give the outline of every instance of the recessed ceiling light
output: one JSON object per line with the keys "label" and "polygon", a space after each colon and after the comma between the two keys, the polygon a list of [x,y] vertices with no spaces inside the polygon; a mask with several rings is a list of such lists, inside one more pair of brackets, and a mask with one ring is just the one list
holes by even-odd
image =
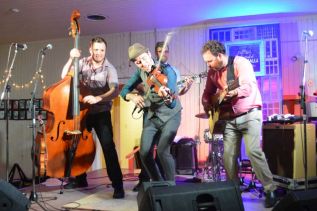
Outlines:
{"label": "recessed ceiling light", "polygon": [[21,11],[17,8],[11,8],[10,11],[14,13],[19,13]]}
{"label": "recessed ceiling light", "polygon": [[106,19],[106,17],[102,15],[94,14],[92,15],[87,15],[87,19],[95,21],[104,20]]}

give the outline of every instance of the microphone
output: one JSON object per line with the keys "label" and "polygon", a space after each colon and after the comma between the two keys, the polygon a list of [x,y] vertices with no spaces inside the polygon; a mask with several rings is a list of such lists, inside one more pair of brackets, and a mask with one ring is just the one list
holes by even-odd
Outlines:
{"label": "microphone", "polygon": [[16,49],[20,49],[24,51],[27,49],[27,45],[24,43],[25,44],[15,43],[15,47]]}
{"label": "microphone", "polygon": [[43,52],[47,50],[51,50],[53,47],[53,45],[49,43],[49,45],[48,43],[45,47],[41,49],[41,52]]}
{"label": "microphone", "polygon": [[312,37],[314,35],[314,31],[312,30],[306,30],[302,32],[303,34],[304,35],[310,37]]}

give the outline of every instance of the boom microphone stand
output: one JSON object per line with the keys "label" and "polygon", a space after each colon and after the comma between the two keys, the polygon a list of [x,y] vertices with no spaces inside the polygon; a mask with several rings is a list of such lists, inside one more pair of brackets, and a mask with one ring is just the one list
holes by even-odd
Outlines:
{"label": "boom microphone stand", "polygon": [[39,65],[38,71],[36,73],[35,81],[33,90],[31,94],[31,97],[29,111],[31,113],[32,121],[32,126],[31,124],[32,132],[32,147],[31,151],[32,159],[32,190],[30,196],[30,200],[32,201],[36,201],[37,203],[38,197],[38,196],[35,189],[35,166],[36,154],[35,150],[36,140],[36,116],[35,118],[36,105],[34,104],[35,94],[37,89],[39,78],[41,74],[41,72],[43,61],[45,56],[45,52],[42,50],[41,50],[38,55],[38,59],[39,58],[39,54],[41,54],[41,59]]}
{"label": "boom microphone stand", "polygon": [[[38,67],[38,69],[36,73],[35,81],[33,90],[31,94],[31,98],[30,102],[29,111],[31,113],[32,121],[32,126],[31,124],[32,132],[32,147],[31,151],[32,161],[32,190],[30,194],[29,200],[31,201],[35,201],[44,211],[47,210],[39,203],[38,202],[38,195],[35,188],[35,168],[36,152],[35,147],[36,149],[36,118],[35,116],[36,106],[34,103],[35,95],[37,88],[39,79],[40,79],[42,73],[42,69],[43,61],[45,56],[45,52],[46,50],[50,50],[53,48],[52,44],[49,44],[40,50],[38,54],[36,67]],[[58,197],[54,197],[49,199],[50,200],[56,200],[57,198]],[[41,125],[43,124],[42,120],[40,118],[39,120]],[[39,63],[39,58],[41,54],[41,59]]]}
{"label": "boom microphone stand", "polygon": [[300,92],[301,106],[303,118],[304,136],[304,165],[305,185],[305,190],[306,192],[308,188],[308,184],[307,161],[307,118],[305,94],[306,73],[307,66],[308,60],[307,61],[308,53],[308,36],[313,36],[313,31],[309,30],[310,31],[304,31],[303,34],[305,41],[304,61],[303,75],[302,84],[300,87]]}
{"label": "boom microphone stand", "polygon": [[9,182],[9,137],[9,114],[10,94],[11,86],[9,85],[9,81],[11,77],[11,74],[15,60],[18,51],[18,47],[16,43],[15,48],[15,49],[12,61],[11,62],[10,68],[8,68],[10,60],[11,50],[14,44],[13,42],[10,46],[8,56],[6,71],[7,71],[7,75],[5,81],[5,82],[2,93],[1,94],[0,105],[1,105],[4,98],[6,96],[5,110],[6,128],[6,181]]}

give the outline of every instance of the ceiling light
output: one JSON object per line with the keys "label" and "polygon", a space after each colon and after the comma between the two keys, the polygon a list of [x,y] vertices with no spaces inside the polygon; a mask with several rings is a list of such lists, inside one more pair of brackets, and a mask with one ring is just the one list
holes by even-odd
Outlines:
{"label": "ceiling light", "polygon": [[94,15],[87,15],[87,19],[95,21],[105,20],[107,18],[105,16],[96,14],[92,14]]}
{"label": "ceiling light", "polygon": [[11,8],[10,11],[14,13],[19,13],[21,11],[17,8]]}

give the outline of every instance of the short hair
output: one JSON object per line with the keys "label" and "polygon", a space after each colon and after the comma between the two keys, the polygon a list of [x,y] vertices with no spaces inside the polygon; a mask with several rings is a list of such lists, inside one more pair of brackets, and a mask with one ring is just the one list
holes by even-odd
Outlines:
{"label": "short hair", "polygon": [[211,40],[204,44],[204,45],[201,51],[202,54],[208,51],[210,51],[214,56],[218,56],[219,53],[224,54],[226,54],[226,50],[224,45],[220,42],[215,40]]}
{"label": "short hair", "polygon": [[95,37],[93,38],[92,38],[90,42],[90,46],[91,46],[95,43],[104,43],[107,48],[107,42],[105,41],[106,40],[101,37]]}
{"label": "short hair", "polygon": [[[155,52],[156,52],[158,48],[163,48],[164,44],[164,42],[162,41],[160,41],[156,43],[155,48]],[[166,44],[166,49],[169,50],[169,46],[167,45]]]}

